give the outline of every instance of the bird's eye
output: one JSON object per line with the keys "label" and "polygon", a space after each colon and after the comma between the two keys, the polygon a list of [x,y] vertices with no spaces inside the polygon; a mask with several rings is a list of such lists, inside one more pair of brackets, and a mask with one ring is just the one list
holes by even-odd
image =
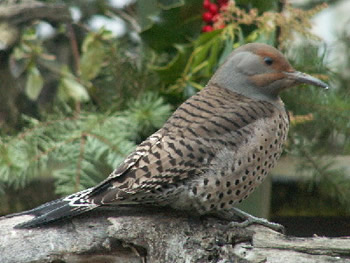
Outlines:
{"label": "bird's eye", "polygon": [[271,65],[273,64],[273,59],[269,57],[265,57],[264,60],[265,64],[270,66]]}

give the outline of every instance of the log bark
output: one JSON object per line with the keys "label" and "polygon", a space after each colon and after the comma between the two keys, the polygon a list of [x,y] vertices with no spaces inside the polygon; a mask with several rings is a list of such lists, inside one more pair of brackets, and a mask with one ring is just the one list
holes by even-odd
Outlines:
{"label": "log bark", "polygon": [[0,218],[0,263],[31,262],[67,262],[80,263],[85,262],[124,263],[149,262],[153,263],[170,262],[178,263],[191,262],[255,262],[283,263],[296,262],[350,262],[350,237],[334,238],[319,237],[307,238],[298,238],[286,236],[262,226],[254,225],[247,228],[227,228],[227,222],[208,217],[202,218],[191,217],[177,212],[165,210],[159,211],[144,209],[131,209],[117,212],[105,210],[95,211],[70,220],[60,222],[44,227],[32,229],[14,229],[13,226],[30,218],[30,216],[18,216],[11,218]]}

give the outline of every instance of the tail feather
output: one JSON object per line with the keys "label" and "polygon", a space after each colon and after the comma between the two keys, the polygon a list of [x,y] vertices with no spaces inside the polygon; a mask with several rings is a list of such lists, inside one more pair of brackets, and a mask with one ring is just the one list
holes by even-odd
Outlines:
{"label": "tail feather", "polygon": [[95,208],[95,206],[70,206],[68,201],[56,200],[58,201],[48,206],[46,206],[41,209],[37,208],[35,213],[27,213],[35,215],[35,218],[32,219],[23,223],[21,223],[15,226],[16,229],[31,228],[37,227],[43,225],[56,221],[72,217],[85,212],[91,210]]}
{"label": "tail feather", "polygon": [[37,207],[33,209],[20,212],[6,215],[3,217],[8,218],[10,218],[23,215],[32,215],[39,216],[45,213],[46,211],[45,207],[46,208],[49,209],[49,207],[53,206],[63,200],[63,198],[48,202]]}
{"label": "tail feather", "polygon": [[28,221],[19,224],[15,226],[16,229],[27,228],[32,228],[36,227],[56,221],[63,219],[72,217],[85,212],[93,209],[99,206],[91,203],[90,203],[87,197],[91,191],[89,189],[76,193],[70,196],[49,202],[42,205],[31,210],[18,213],[6,216],[6,217],[10,217],[22,215],[34,215],[35,217]]}

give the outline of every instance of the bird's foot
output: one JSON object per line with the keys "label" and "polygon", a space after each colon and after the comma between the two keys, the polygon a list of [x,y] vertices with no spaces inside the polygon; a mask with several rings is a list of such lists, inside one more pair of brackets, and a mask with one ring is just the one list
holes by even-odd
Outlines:
{"label": "bird's foot", "polygon": [[[280,233],[285,233],[285,230],[284,226],[277,223],[271,222],[264,218],[262,218],[256,217],[245,212],[237,208],[234,208],[233,211],[227,211],[220,213],[220,217],[221,217],[227,220],[229,216],[231,218],[230,220],[229,227],[247,227],[253,224],[257,224],[262,225]],[[233,218],[236,219],[238,218],[244,221],[240,222],[232,221]]]}
{"label": "bird's foot", "polygon": [[261,218],[252,216],[242,221],[244,222],[239,222],[231,221],[229,224],[230,227],[247,227],[253,224],[257,224],[262,225],[271,229],[278,232],[283,233],[285,232],[284,226],[280,224],[272,222],[269,221],[263,218]]}

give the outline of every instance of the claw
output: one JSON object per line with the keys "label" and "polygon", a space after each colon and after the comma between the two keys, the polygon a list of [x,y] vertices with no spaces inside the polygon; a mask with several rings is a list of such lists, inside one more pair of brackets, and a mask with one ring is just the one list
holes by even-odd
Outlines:
{"label": "claw", "polygon": [[245,221],[241,222],[230,222],[229,225],[231,227],[247,227],[253,224],[257,224],[262,225],[271,229],[275,231],[279,232],[283,234],[285,233],[285,229],[283,225],[277,223],[271,222],[263,218],[260,218],[252,216],[252,218],[247,218]]}
{"label": "claw", "polygon": [[[253,224],[257,224],[262,225],[280,233],[284,234],[285,230],[284,226],[277,223],[271,222],[264,218],[262,218],[256,217],[245,212],[237,208],[234,208],[233,211],[221,212],[220,216],[227,220],[229,215],[230,219],[229,227],[247,227]],[[237,217],[245,221],[241,222],[238,222],[232,221],[233,218],[237,219]]]}

